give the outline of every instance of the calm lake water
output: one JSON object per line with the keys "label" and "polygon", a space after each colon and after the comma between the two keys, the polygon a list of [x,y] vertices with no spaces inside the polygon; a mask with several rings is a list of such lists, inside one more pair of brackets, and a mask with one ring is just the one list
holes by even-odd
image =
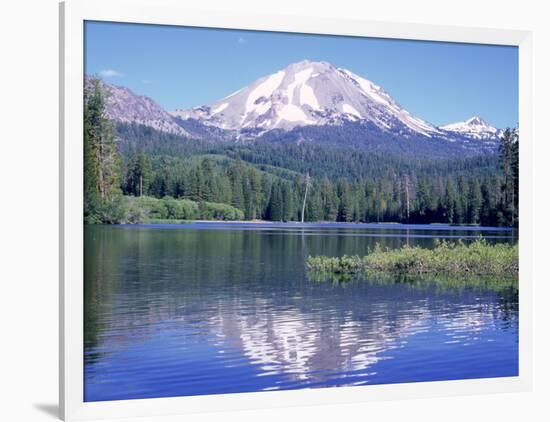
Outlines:
{"label": "calm lake water", "polygon": [[85,401],[96,401],[324,387],[512,376],[518,375],[518,301],[516,288],[450,286],[428,280],[420,283],[393,280],[359,279],[344,283],[309,279],[304,263],[308,255],[364,254],[377,243],[394,248],[406,243],[433,246],[435,238],[472,238],[482,235],[492,242],[513,242],[513,231],[485,228],[466,229],[440,226],[355,225],[236,224],[198,223],[185,225],[111,226],[85,226]]}

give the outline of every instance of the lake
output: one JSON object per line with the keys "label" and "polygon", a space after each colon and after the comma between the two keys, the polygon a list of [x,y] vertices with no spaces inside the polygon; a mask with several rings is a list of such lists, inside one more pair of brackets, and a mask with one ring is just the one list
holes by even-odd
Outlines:
{"label": "lake", "polygon": [[514,376],[518,375],[518,291],[514,286],[442,284],[437,279],[418,282],[359,278],[343,283],[313,279],[305,269],[307,255],[363,255],[377,243],[394,248],[406,244],[431,247],[437,238],[469,240],[481,235],[491,242],[513,242],[516,232],[505,229],[381,224],[273,224],[195,223],[180,225],[85,226],[85,253],[84,401],[97,401],[294,389]]}

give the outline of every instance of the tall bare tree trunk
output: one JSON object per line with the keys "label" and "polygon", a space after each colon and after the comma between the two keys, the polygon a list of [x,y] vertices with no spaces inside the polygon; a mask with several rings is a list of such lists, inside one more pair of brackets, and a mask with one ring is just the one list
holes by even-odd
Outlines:
{"label": "tall bare tree trunk", "polygon": [[307,198],[308,191],[310,180],[309,173],[307,173],[306,176],[306,184],[304,197],[302,209],[301,218],[301,222],[304,223],[304,219],[305,209]]}
{"label": "tall bare tree trunk", "polygon": [[406,203],[406,207],[407,223],[409,222],[410,212],[410,206],[409,187],[409,181],[408,176],[405,176],[405,185]]}
{"label": "tall bare tree trunk", "polygon": [[512,227],[515,223],[515,214],[516,210],[515,205],[515,190],[513,185],[512,188],[512,202],[511,200],[512,208],[512,214],[511,219]]}
{"label": "tall bare tree trunk", "polygon": [[103,152],[102,141],[100,141],[97,150],[96,159],[97,163],[98,185],[101,199],[104,200],[106,196],[106,192],[105,185],[103,167]]}

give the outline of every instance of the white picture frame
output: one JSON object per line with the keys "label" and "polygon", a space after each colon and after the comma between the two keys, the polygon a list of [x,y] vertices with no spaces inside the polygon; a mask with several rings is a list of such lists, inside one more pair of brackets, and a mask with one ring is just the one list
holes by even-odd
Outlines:
{"label": "white picture frame", "polygon": [[[257,15],[222,11],[215,13],[189,9],[179,0],[68,0],[60,5],[60,118],[60,406],[61,417],[66,421],[179,414],[194,412],[341,403],[433,397],[456,395],[528,391],[532,384],[532,279],[531,275],[532,237],[532,157],[531,62],[532,34],[525,31],[353,20],[326,19],[268,14]],[[518,377],[336,388],[236,394],[96,402],[83,402],[83,225],[82,220],[83,186],[82,132],[83,99],[84,24],[86,20],[175,25],[200,27],[307,33],[505,45],[519,47],[519,126],[521,130],[520,169],[520,228],[521,232],[519,294],[521,312],[519,326],[519,373]]]}

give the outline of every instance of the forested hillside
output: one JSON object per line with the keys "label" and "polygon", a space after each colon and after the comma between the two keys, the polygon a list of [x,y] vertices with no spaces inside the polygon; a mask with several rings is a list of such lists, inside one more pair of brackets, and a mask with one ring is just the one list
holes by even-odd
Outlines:
{"label": "forested hillside", "polygon": [[[465,158],[441,159],[423,159],[420,150],[413,155],[379,153],[348,145],[344,146],[306,142],[270,142],[261,139],[253,142],[230,142],[189,139],[136,124],[110,122],[104,115],[105,93],[100,83],[91,83],[87,89],[85,104],[85,182],[86,202],[85,217],[87,222],[136,222],[154,219],[259,219],[275,221],[300,221],[306,189],[307,193],[303,216],[305,221],[441,223],[515,226],[517,222],[518,186],[518,135],[514,129],[504,132],[499,155],[488,154]],[[136,197],[151,197],[147,201]]]}

